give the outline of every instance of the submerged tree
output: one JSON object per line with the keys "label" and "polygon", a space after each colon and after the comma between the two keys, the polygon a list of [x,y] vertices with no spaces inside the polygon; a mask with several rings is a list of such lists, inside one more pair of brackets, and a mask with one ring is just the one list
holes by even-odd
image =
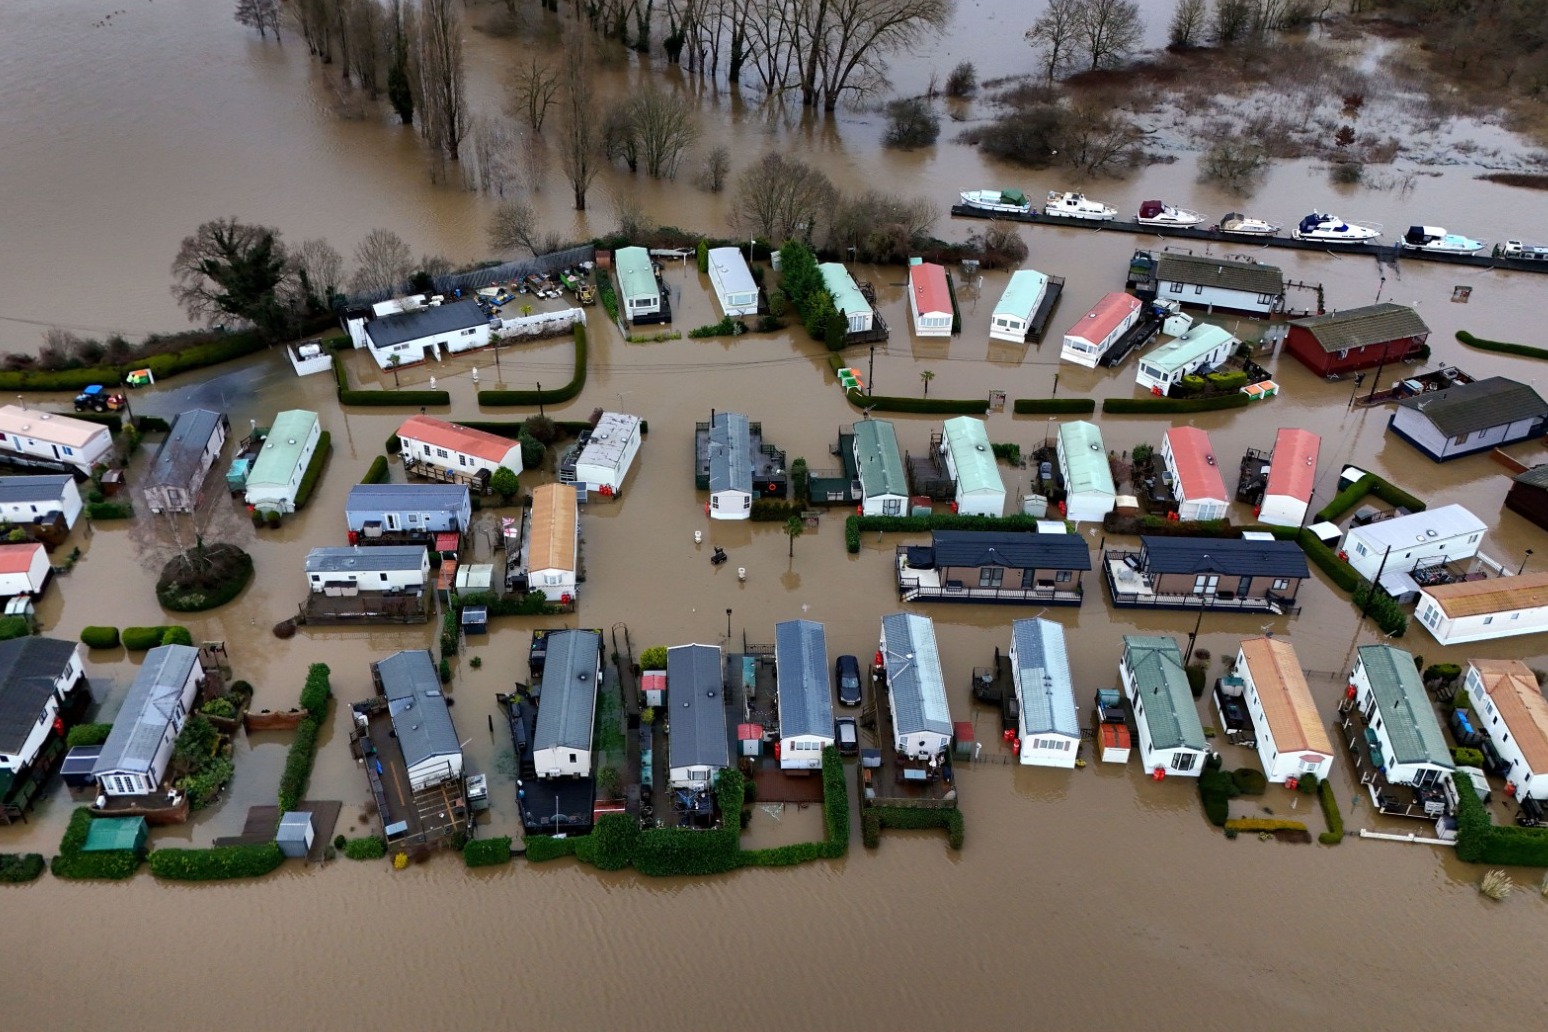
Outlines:
{"label": "submerged tree", "polygon": [[413,269],[412,254],[407,244],[395,233],[389,230],[378,228],[372,230],[355,249],[356,271],[352,280],[352,288],[358,292],[395,291],[406,281]]}
{"label": "submerged tree", "polygon": [[267,31],[272,29],[278,42],[282,42],[280,30],[280,7],[279,0],[236,0],[234,16],[237,23],[259,30],[261,38],[266,39]]}
{"label": "submerged tree", "polygon": [[576,33],[567,41],[565,49],[568,57],[564,67],[563,88],[560,93],[559,116],[561,141],[559,152],[560,165],[572,188],[575,210],[585,211],[588,190],[599,171],[597,105],[592,80],[592,56],[589,42]]}
{"label": "submerged tree", "polygon": [[771,151],[738,176],[731,216],[732,225],[743,233],[778,242],[796,239],[811,240],[820,220],[834,211],[839,194],[825,174],[802,161]]}
{"label": "submerged tree", "polygon": [[265,337],[278,337],[291,325],[296,297],[294,275],[277,229],[241,223],[232,217],[205,221],[192,236],[185,237],[171,266],[176,281],[171,291],[190,318],[213,321],[224,315],[248,321]]}

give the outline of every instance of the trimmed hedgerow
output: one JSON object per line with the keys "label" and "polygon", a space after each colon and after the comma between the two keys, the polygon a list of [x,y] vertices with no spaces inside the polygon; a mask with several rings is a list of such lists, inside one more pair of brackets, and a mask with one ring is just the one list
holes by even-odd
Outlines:
{"label": "trimmed hedgerow", "polygon": [[1538,359],[1548,359],[1548,349],[1524,345],[1478,338],[1463,329],[1454,335],[1458,341],[1468,346],[1486,351],[1509,354]]}
{"label": "trimmed hedgerow", "polygon": [[60,844],[60,852],[50,861],[50,869],[54,876],[71,880],[88,879],[123,880],[133,876],[142,861],[140,854],[133,850],[117,850],[82,852],[93,818],[88,808],[80,807],[73,812]]}
{"label": "trimmed hedgerow", "polygon": [[933,809],[922,809],[875,805],[865,808],[864,821],[873,824],[877,838],[873,842],[867,833],[865,844],[874,848],[879,842],[879,832],[887,828],[900,829],[922,829],[941,828],[947,831],[949,847],[954,850],[961,850],[964,839],[964,820],[960,810],[955,808]]}
{"label": "trimmed hedgerow", "polygon": [[462,851],[465,865],[470,868],[502,865],[508,863],[511,857],[510,847],[512,839],[508,836],[493,837],[495,838],[473,840],[466,843]]}
{"label": "trimmed hedgerow", "polygon": [[1228,831],[1243,832],[1308,831],[1304,822],[1285,819],[1269,818],[1236,818],[1226,821],[1225,826]]}
{"label": "trimmed hedgerow", "polygon": [[112,730],[112,723],[93,723],[91,724],[79,724],[69,729],[66,738],[67,747],[102,745]]}
{"label": "trimmed hedgerow", "polygon": [[218,846],[202,849],[167,848],[154,850],[149,857],[149,869],[157,878],[182,881],[210,881],[260,877],[278,868],[286,859],[276,843],[268,842],[257,844]]}
{"label": "trimmed hedgerow", "polygon": [[1229,800],[1237,794],[1236,784],[1229,772],[1214,767],[1206,767],[1201,773],[1198,779],[1198,788],[1206,818],[1215,827],[1224,827],[1229,817]]}
{"label": "trimmed hedgerow", "polygon": [[1103,400],[1102,411],[1107,414],[1131,414],[1146,415],[1192,413],[1227,410],[1246,407],[1252,402],[1248,395],[1238,393],[1204,398],[1181,398],[1159,397],[1131,398],[1109,398]]}
{"label": "trimmed hedgerow", "polygon": [[17,884],[31,882],[40,877],[47,865],[44,856],[36,853],[0,853],[0,883]]}
{"label": "trimmed hedgerow", "polygon": [[79,640],[89,648],[98,649],[104,649],[117,647],[120,641],[119,628],[108,626],[87,626],[82,629]]}
{"label": "trimmed hedgerow", "polygon": [[300,696],[302,708],[308,713],[298,726],[295,738],[290,747],[279,784],[278,803],[282,811],[294,811],[306,793],[322,726],[327,717],[331,688],[328,681],[329,669],[326,664],[312,664]]}
{"label": "trimmed hedgerow", "polygon": [[1015,399],[1013,403],[1013,412],[1018,415],[1069,414],[1089,414],[1095,412],[1096,402],[1091,398],[1049,398],[1045,399]]}
{"label": "trimmed hedgerow", "polygon": [[346,857],[352,860],[365,861],[383,859],[387,852],[387,845],[384,839],[378,836],[364,836],[350,839],[346,841],[343,852]]}
{"label": "trimmed hedgerow", "polygon": [[12,614],[7,616],[0,617],[0,641],[10,640],[15,638],[28,637],[32,632],[32,628],[28,619],[19,615]]}
{"label": "trimmed hedgerow", "polygon": [[386,483],[389,479],[389,470],[387,457],[383,455],[377,455],[359,483],[368,485]]}
{"label": "trimmed hedgerow", "polygon": [[165,624],[161,626],[131,626],[123,629],[121,640],[124,647],[129,651],[134,652],[145,651],[160,645],[168,628]]}
{"label": "trimmed hedgerow", "polygon": [[566,856],[575,856],[577,843],[582,840],[576,837],[558,838],[536,835],[524,837],[525,857],[529,862],[540,863]]}
{"label": "trimmed hedgerow", "polygon": [[372,390],[354,389],[349,386],[346,366],[341,355],[335,353],[331,361],[336,380],[336,392],[339,403],[364,407],[384,407],[443,406],[451,404],[449,392],[444,390]]}
{"label": "trimmed hedgerow", "polygon": [[1361,501],[1368,493],[1394,506],[1407,508],[1411,512],[1423,511],[1428,507],[1424,501],[1375,474],[1368,473],[1353,484],[1343,489],[1316,514],[1316,521],[1336,521]]}
{"label": "trimmed hedgerow", "polygon": [[331,697],[330,668],[324,663],[316,663],[311,665],[299,697],[299,706],[313,716],[320,716],[325,712],[328,702]]}
{"label": "trimmed hedgerow", "polygon": [[1312,533],[1309,528],[1301,528],[1296,539],[1308,559],[1322,570],[1338,587],[1347,592],[1354,592],[1362,582],[1359,573]]}
{"label": "trimmed hedgerow", "polygon": [[1471,778],[1461,773],[1453,775],[1458,797],[1457,813],[1458,831],[1456,855],[1466,862],[1496,865],[1548,867],[1548,828],[1536,828],[1496,825],[1477,795]]}
{"label": "trimmed hedgerow", "polygon": [[825,840],[822,855],[833,858],[841,857],[847,854],[850,835],[850,814],[847,782],[844,765],[835,747],[826,745],[822,751],[822,769],[824,804]]}
{"label": "trimmed hedgerow", "polygon": [[93,521],[128,519],[133,517],[133,508],[132,503],[126,502],[99,501],[101,502],[89,502],[83,507],[86,516]]}
{"label": "trimmed hedgerow", "polygon": [[1325,845],[1335,845],[1340,843],[1344,836],[1344,825],[1332,784],[1325,779],[1318,786],[1317,791],[1328,829],[1319,836],[1319,842]]}
{"label": "trimmed hedgerow", "polygon": [[1035,532],[1039,521],[1036,517],[1017,514],[1005,517],[941,514],[928,516],[864,516],[852,515],[846,518],[845,529],[846,550],[851,553],[859,552],[861,534],[865,532],[924,533],[934,530],[982,530]]}
{"label": "trimmed hedgerow", "polygon": [[296,511],[303,509],[309,501],[331,452],[331,434],[327,431],[322,431],[320,435],[313,455],[298,487],[295,502]]}
{"label": "trimmed hedgerow", "polygon": [[[588,347],[586,326],[580,322],[574,325],[575,354],[573,375],[570,382],[556,389],[544,390],[483,390],[478,392],[479,404],[493,407],[512,406],[557,405],[571,400],[580,394],[585,385],[587,377]],[[607,280],[607,276],[598,276],[599,285]],[[604,301],[608,295],[604,292]]]}

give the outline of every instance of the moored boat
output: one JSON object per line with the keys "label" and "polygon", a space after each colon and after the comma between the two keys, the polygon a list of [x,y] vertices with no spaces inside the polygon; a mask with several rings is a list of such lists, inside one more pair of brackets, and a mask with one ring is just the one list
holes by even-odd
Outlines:
{"label": "moored boat", "polygon": [[1523,261],[1548,262],[1548,246],[1527,244],[1517,240],[1508,240],[1502,245],[1496,245],[1493,252],[1494,256]]}
{"label": "moored boat", "polygon": [[1266,237],[1277,235],[1282,226],[1236,212],[1224,214],[1219,225],[1220,232],[1241,235]]}
{"label": "moored boat", "polygon": [[1381,237],[1381,225],[1373,223],[1349,223],[1336,215],[1314,211],[1302,219],[1291,234],[1294,239],[1330,243],[1367,243]]}
{"label": "moored boat", "polygon": [[1448,233],[1444,228],[1429,226],[1411,226],[1398,243],[1404,250],[1452,254],[1472,254],[1482,249],[1484,244],[1461,235]]}
{"label": "moored boat", "polygon": [[1168,204],[1159,200],[1145,200],[1141,205],[1135,219],[1138,224],[1165,227],[1189,227],[1198,225],[1205,220],[1202,214]]}
{"label": "moored boat", "polygon": [[987,190],[965,191],[959,195],[964,205],[988,211],[1016,214],[1028,214],[1031,209],[1031,202],[1022,191],[1013,189],[1004,190]]}
{"label": "moored boat", "polygon": [[1076,192],[1049,191],[1043,214],[1050,216],[1096,221],[1108,221],[1114,219],[1118,213],[1115,208],[1087,198],[1084,194]]}

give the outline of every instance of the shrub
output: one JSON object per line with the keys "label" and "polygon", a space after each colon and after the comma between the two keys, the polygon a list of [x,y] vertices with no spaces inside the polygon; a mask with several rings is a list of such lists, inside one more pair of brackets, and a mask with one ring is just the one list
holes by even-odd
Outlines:
{"label": "shrub", "polygon": [[360,484],[379,484],[388,482],[389,478],[388,458],[383,455],[378,455],[373,460],[366,473],[361,479]]}
{"label": "shrub", "polygon": [[1150,415],[1219,411],[1247,407],[1252,400],[1245,394],[1231,394],[1204,398],[1180,398],[1158,397],[1134,398],[1109,398],[1103,400],[1102,411],[1107,414],[1127,414]]}
{"label": "shrub", "polygon": [[105,742],[112,729],[112,723],[93,723],[91,724],[80,724],[70,728],[66,737],[66,745],[70,747],[101,745]]}
{"label": "shrub", "polygon": [[771,498],[758,498],[753,500],[749,519],[754,522],[774,522],[783,523],[792,517],[799,517],[802,511],[801,504]]}
{"label": "shrub", "polygon": [[825,746],[822,752],[822,766],[825,836],[821,855],[832,858],[846,856],[850,835],[850,816],[847,780],[842,760],[835,747]]}
{"label": "shrub", "polygon": [[[572,380],[560,388],[540,391],[534,390],[483,390],[478,393],[478,401],[482,405],[493,407],[557,405],[571,400],[580,394],[585,385],[587,376],[587,332],[584,324],[575,324],[574,329],[575,353]],[[597,279],[605,303],[611,295],[610,277],[600,274]],[[616,321],[616,297],[608,310]]]}
{"label": "shrub", "polygon": [[1195,664],[1185,667],[1185,673],[1194,699],[1201,699],[1205,688],[1207,670],[1204,666]]}
{"label": "shrub", "polygon": [[[245,551],[231,543],[201,544],[190,550],[173,557],[164,567],[157,583],[157,599],[164,607],[176,612],[201,612],[217,608],[233,600],[250,583],[254,571],[252,557]],[[128,632],[126,628],[125,641],[127,646]]]}
{"label": "shrub", "polygon": [[344,845],[343,852],[347,858],[361,861],[378,860],[386,857],[387,847],[385,840],[378,836],[366,836],[349,839]]}
{"label": "shrub", "polygon": [[1095,412],[1096,402],[1091,398],[1050,398],[1046,399],[1016,399],[1013,403],[1013,412],[1018,415],[1062,414],[1089,414]]}
{"label": "shrub", "polygon": [[935,143],[940,133],[940,120],[925,100],[918,98],[910,98],[892,102],[888,107],[888,127],[884,137],[885,146],[910,149],[931,145]]}
{"label": "shrub", "polygon": [[634,819],[626,814],[606,814],[600,818],[590,839],[577,853],[580,858],[602,870],[614,871],[623,869],[631,865],[640,837],[639,829]]}
{"label": "shrub", "polygon": [[190,647],[194,644],[191,633],[186,627],[179,625],[170,625],[165,628],[159,645],[181,645]]}
{"label": "shrub", "polygon": [[1406,630],[1407,624],[1407,617],[1401,605],[1383,589],[1369,583],[1363,583],[1353,592],[1352,601],[1354,606],[1372,617],[1382,631],[1391,637],[1401,637]]}
{"label": "shrub", "polygon": [[1307,773],[1300,776],[1297,780],[1297,791],[1305,795],[1312,795],[1317,794],[1320,784],[1320,779],[1313,773]]}
{"label": "shrub", "polygon": [[1227,821],[1225,827],[1230,830],[1238,832],[1244,832],[1307,831],[1306,825],[1302,822],[1283,819],[1259,818],[1235,818]]}
{"label": "shrub", "polygon": [[121,880],[132,877],[143,858],[134,850],[115,850],[86,853],[82,852],[93,816],[86,807],[79,807],[73,812],[60,844],[59,853],[50,861],[50,869],[55,877],[67,879],[92,879]]}
{"label": "shrub", "polygon": [[874,808],[864,809],[862,816],[862,842],[865,847],[871,849],[879,847],[880,841],[881,822],[879,816],[874,812]]}
{"label": "shrub", "polygon": [[331,452],[331,434],[327,431],[321,431],[316,447],[298,487],[295,502],[296,511],[303,509],[309,501]]}
{"label": "shrub", "polygon": [[689,331],[688,337],[692,339],[700,339],[727,336],[738,336],[747,333],[747,327],[739,320],[730,316],[727,316],[717,323],[698,327]]}
{"label": "shrub", "polygon": [[145,627],[132,626],[124,628],[122,635],[122,643],[127,650],[133,652],[145,651],[156,646],[160,645],[167,628],[163,626]]}
{"label": "shrub", "polygon": [[1455,332],[1456,339],[1465,345],[1482,350],[1538,359],[1548,359],[1548,349],[1524,345],[1478,338],[1465,330]]}
{"label": "shrub", "polygon": [[700,239],[696,246],[696,260],[699,273],[708,275],[709,270],[708,256],[709,248],[708,241]]}
{"label": "shrub", "polygon": [[95,501],[87,503],[83,508],[86,516],[93,521],[100,521],[133,518],[133,508],[130,502],[119,502]]}
{"label": "shrub", "polygon": [[1425,502],[1375,474],[1367,474],[1358,481],[1338,493],[1315,517],[1320,521],[1336,521],[1356,505],[1369,493],[1392,505],[1404,507],[1414,513],[1428,508]]}
{"label": "shrub", "polygon": [[1262,771],[1255,768],[1240,768],[1232,772],[1231,776],[1238,793],[1245,796],[1260,796],[1264,794],[1268,784],[1266,776]]}
{"label": "shrub", "polygon": [[47,865],[43,856],[36,853],[0,853],[0,883],[19,884],[33,881],[40,877]]}
{"label": "shrub", "polygon": [[1466,766],[1482,768],[1484,764],[1484,757],[1482,752],[1475,748],[1453,746],[1450,750],[1454,763],[1459,766]]}
{"label": "shrub", "polygon": [[1328,830],[1319,836],[1319,842],[1326,845],[1334,845],[1340,843],[1345,835],[1342,817],[1331,782],[1324,780],[1318,787],[1318,794]]}
{"label": "shrub", "polygon": [[1218,391],[1235,392],[1248,385],[1249,378],[1246,372],[1239,370],[1235,370],[1227,372],[1208,373],[1205,378],[1210,387]]}
{"label": "shrub", "polygon": [[566,856],[573,856],[576,852],[576,845],[581,839],[574,837],[560,839],[546,836],[528,836],[524,839],[526,859],[530,862],[540,863]]}
{"label": "shrub", "polygon": [[330,668],[324,663],[314,663],[309,667],[308,674],[299,697],[299,706],[315,717],[322,717],[325,713],[328,702],[331,697]]}
{"label": "shrub", "polygon": [[209,881],[260,877],[278,868],[285,859],[276,843],[268,842],[259,844],[220,846],[204,849],[167,848],[154,850],[149,857],[149,869],[158,878],[183,881]]}
{"label": "shrub", "polygon": [[1206,818],[1215,827],[1224,827],[1229,816],[1229,801],[1236,793],[1235,783],[1230,774],[1222,770],[1205,766],[1198,780],[1198,787]]}
{"label": "shrub", "polygon": [[649,647],[642,651],[639,661],[642,669],[647,670],[666,670],[667,650],[666,646],[657,645]]}
{"label": "shrub", "polygon": [[508,863],[511,857],[510,849],[512,840],[508,835],[493,838],[469,841],[462,850],[465,865],[470,868],[502,865]]}
{"label": "shrub", "polygon": [[440,684],[445,685],[449,684],[452,680],[452,671],[449,660],[443,656],[438,665],[438,679]]}
{"label": "shrub", "polygon": [[964,61],[955,66],[946,78],[945,91],[948,96],[955,98],[966,98],[976,91],[978,85],[975,66],[972,62]]}
{"label": "shrub", "polygon": [[237,707],[230,699],[223,697],[218,697],[205,702],[201,708],[201,712],[208,716],[225,719],[234,719],[237,714]]}
{"label": "shrub", "polygon": [[402,441],[397,433],[392,433],[383,444],[386,452],[389,456],[400,454],[402,446]]}
{"label": "shrub", "polygon": [[81,642],[89,648],[98,649],[116,648],[119,644],[120,638],[118,628],[109,626],[88,626],[83,628],[80,637]]}
{"label": "shrub", "polygon": [[32,628],[27,618],[15,614],[6,616],[0,617],[0,641],[4,641],[29,636],[32,632]]}
{"label": "shrub", "polygon": [[206,754],[196,768],[176,782],[176,787],[187,794],[192,810],[200,810],[215,799],[234,774],[235,768],[232,760],[223,756],[210,756]]}

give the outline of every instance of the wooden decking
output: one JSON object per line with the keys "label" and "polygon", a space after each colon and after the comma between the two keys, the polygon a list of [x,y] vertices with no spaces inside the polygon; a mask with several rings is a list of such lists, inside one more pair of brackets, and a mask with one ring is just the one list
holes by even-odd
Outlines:
{"label": "wooden decking", "polygon": [[862,748],[876,748],[880,753],[881,765],[875,768],[857,767],[862,804],[919,808],[954,808],[958,806],[955,781],[948,749],[941,766],[932,770],[925,765],[899,758],[892,741],[893,725],[889,697],[885,684],[873,670],[871,696],[874,706],[874,721],[863,721]]}
{"label": "wooden decking", "polygon": [[[306,812],[312,815],[314,840],[307,857],[309,863],[322,862],[325,849],[333,840],[343,803],[335,800],[318,801],[306,800],[297,805],[295,812]],[[279,806],[262,805],[249,808],[241,834],[214,839],[214,846],[253,845],[274,841],[281,814]]]}
{"label": "wooden decking", "polygon": [[[431,848],[448,846],[468,825],[470,816],[460,777],[415,791],[411,787],[404,758],[395,738],[385,700],[381,704],[368,707],[366,729],[357,729],[351,736],[351,749],[365,771],[372,796],[390,850],[407,852],[411,855],[426,855]],[[401,830],[388,833],[387,829],[401,826]]]}
{"label": "wooden decking", "polygon": [[342,624],[409,624],[426,622],[429,617],[429,594],[424,592],[415,594],[373,592],[361,591],[355,594],[334,596],[313,592],[299,605],[299,619],[301,623],[315,625]]}

